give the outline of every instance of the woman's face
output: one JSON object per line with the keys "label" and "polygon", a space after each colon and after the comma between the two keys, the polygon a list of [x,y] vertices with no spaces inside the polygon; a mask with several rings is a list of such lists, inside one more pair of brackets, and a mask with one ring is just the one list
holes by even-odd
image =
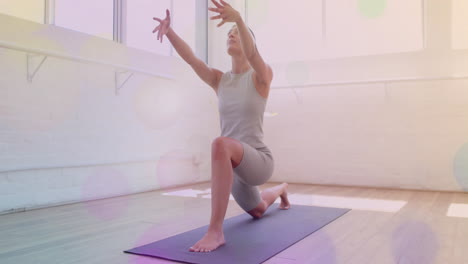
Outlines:
{"label": "woman's face", "polygon": [[238,52],[242,53],[241,45],[239,37],[239,33],[237,27],[235,26],[231,28],[232,29],[228,32],[228,36],[226,44],[227,44],[227,48],[228,54],[232,56],[233,55],[240,53]]}

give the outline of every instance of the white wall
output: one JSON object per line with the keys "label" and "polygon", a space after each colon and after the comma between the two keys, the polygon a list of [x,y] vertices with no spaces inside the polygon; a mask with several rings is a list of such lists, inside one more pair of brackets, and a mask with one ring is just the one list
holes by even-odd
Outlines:
{"label": "white wall", "polygon": [[[303,183],[365,186],[456,191],[468,191],[468,99],[468,79],[415,81],[390,81],[400,79],[417,79],[445,77],[468,76],[468,50],[452,50],[451,1],[439,0],[424,1],[423,49],[414,51],[365,56],[347,56],[332,58],[311,59],[270,62],[268,57],[263,58],[273,66],[274,78],[264,120],[264,141],[271,149],[275,158],[275,171],[271,181]],[[226,24],[221,29],[214,26],[217,22],[210,22],[210,56],[212,65],[226,71],[230,68],[229,57],[226,63],[225,38],[230,25]],[[296,49],[301,40],[299,35],[296,39],[290,39],[288,49],[277,49],[278,53]],[[289,21],[287,17],[293,15],[284,10],[284,16],[275,17],[278,23]],[[239,10],[244,10],[244,1],[230,1]],[[282,35],[281,31],[272,26],[272,39]],[[293,28],[302,27],[300,23],[288,25]],[[302,10],[300,4],[299,0],[292,5]],[[264,43],[259,48],[260,54],[268,43]],[[366,83],[358,83],[373,80],[391,80]],[[263,10],[268,7],[259,4],[258,9]],[[342,34],[353,34],[347,31]]]}
{"label": "white wall", "polygon": [[[466,163],[466,147],[468,131],[468,81],[455,81],[421,82],[387,85],[357,85],[318,87],[296,88],[297,96],[291,91],[286,89],[274,90],[269,100],[269,110],[280,114],[265,121],[265,140],[272,149],[276,161],[275,172],[272,181],[282,181],[306,183],[366,186],[458,191],[467,188],[466,168],[455,168],[455,162],[460,160]],[[287,132],[280,128],[287,128]]]}
{"label": "white wall", "polygon": [[0,49],[0,132],[0,212],[8,212],[153,190],[165,187],[210,180],[211,167],[211,143],[220,133],[215,92],[199,80],[188,65],[178,58],[162,57],[126,47],[120,44],[60,28],[38,24],[7,16],[0,15],[1,33],[0,42],[6,43],[90,59],[128,66],[154,73],[161,73],[174,78],[151,77],[147,75],[135,73],[116,95],[115,91],[113,67],[78,62],[52,57],[47,58],[30,84],[26,78],[26,52],[8,49]]}

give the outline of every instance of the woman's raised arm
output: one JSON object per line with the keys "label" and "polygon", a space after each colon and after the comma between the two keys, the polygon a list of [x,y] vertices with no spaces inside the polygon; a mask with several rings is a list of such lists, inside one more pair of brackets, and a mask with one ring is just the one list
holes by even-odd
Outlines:
{"label": "woman's raised arm", "polygon": [[164,34],[168,38],[172,45],[185,62],[187,62],[194,70],[201,79],[210,86],[217,92],[217,88],[221,77],[223,73],[217,69],[211,68],[207,65],[203,61],[196,57],[189,45],[181,38],[177,35],[170,25],[170,14],[169,10],[166,10],[166,17],[164,20],[154,17],[153,19],[161,23],[153,31],[153,33],[158,33],[156,38],[162,42]]}

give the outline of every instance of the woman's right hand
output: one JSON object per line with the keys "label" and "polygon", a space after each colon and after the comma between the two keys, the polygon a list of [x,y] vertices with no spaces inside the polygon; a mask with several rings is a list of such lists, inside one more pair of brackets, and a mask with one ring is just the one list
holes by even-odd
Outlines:
{"label": "woman's right hand", "polygon": [[168,9],[166,9],[166,18],[163,20],[160,19],[155,17],[153,19],[161,23],[160,24],[160,25],[156,27],[153,31],[154,34],[157,30],[158,32],[157,38],[159,41],[159,38],[162,44],[163,36],[166,35],[169,30],[170,26],[170,13]]}

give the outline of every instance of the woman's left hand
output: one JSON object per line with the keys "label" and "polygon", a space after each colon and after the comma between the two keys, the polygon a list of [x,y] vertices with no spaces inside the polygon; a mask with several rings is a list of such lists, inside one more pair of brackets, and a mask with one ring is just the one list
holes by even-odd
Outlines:
{"label": "woman's left hand", "polygon": [[224,23],[229,22],[236,22],[240,20],[241,18],[240,13],[233,8],[229,4],[222,0],[220,0],[221,4],[216,1],[217,0],[212,0],[212,1],[216,7],[217,8],[207,8],[211,11],[219,13],[219,15],[211,17],[210,18],[211,20],[218,19],[222,19],[222,22],[217,25],[219,27],[223,25]]}

